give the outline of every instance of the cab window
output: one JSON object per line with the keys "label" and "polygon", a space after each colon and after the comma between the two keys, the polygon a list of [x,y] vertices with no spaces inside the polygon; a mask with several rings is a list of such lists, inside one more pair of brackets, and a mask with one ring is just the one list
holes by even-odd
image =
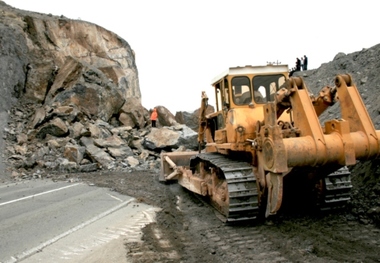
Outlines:
{"label": "cab window", "polygon": [[235,105],[247,105],[252,102],[250,79],[248,77],[242,76],[238,76],[240,77],[234,77],[231,82],[232,86],[232,98]]}
{"label": "cab window", "polygon": [[285,82],[285,78],[284,75],[280,74],[275,74],[277,75],[258,75],[254,77],[252,79],[254,91],[254,99],[256,103],[264,103],[275,100],[275,95],[280,86]]}

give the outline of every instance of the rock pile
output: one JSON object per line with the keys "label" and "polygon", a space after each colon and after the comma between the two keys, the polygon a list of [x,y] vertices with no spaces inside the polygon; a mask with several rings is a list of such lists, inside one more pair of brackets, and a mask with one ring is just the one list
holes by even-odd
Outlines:
{"label": "rock pile", "polygon": [[115,121],[111,124],[99,119],[94,119],[74,106],[68,106],[45,109],[37,108],[32,104],[24,104],[12,108],[8,125],[4,130],[6,145],[6,153],[9,166],[13,177],[45,177],[52,173],[89,172],[101,169],[118,170],[129,173],[135,169],[159,169],[159,156],[161,151],[181,151],[197,149],[197,133],[185,125],[164,117],[171,114],[165,107],[159,106],[160,112],[165,114],[160,114],[161,118],[167,122],[172,121],[173,126],[162,126],[158,128],[147,126],[142,128],[120,125]]}

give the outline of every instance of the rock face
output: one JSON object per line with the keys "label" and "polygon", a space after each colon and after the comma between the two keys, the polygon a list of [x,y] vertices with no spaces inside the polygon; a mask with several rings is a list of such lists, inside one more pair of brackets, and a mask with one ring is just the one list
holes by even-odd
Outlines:
{"label": "rock face", "polygon": [[[75,114],[84,115],[89,119],[100,119],[107,122],[114,117],[118,120],[122,107],[128,108],[129,101],[133,101],[133,105],[141,107],[141,95],[134,53],[127,42],[115,34],[97,25],[88,22],[47,15],[15,9],[0,0],[0,95],[0,111],[1,127],[7,127],[8,112],[16,102],[28,103],[36,105],[40,105],[36,122],[32,123],[33,128],[43,125],[37,136],[44,136],[48,128],[46,123],[53,122],[55,117],[60,114],[73,118],[68,122],[75,122],[83,117]],[[140,127],[146,125],[148,118],[147,111],[139,111],[139,115],[136,119],[130,113],[128,125]],[[0,143],[1,153],[4,149],[3,133],[2,128]],[[5,168],[1,159],[0,172]],[[62,112],[63,107],[67,107],[68,112]],[[24,123],[25,127],[31,123]]]}
{"label": "rock face", "polygon": [[[163,150],[193,150],[197,145],[197,134],[185,125],[179,125],[172,114],[164,106],[158,106],[160,129],[151,129],[149,116],[150,112],[141,105],[141,95],[134,53],[126,41],[115,34],[97,25],[86,22],[14,9],[0,0],[0,117],[1,130],[0,145],[1,151],[0,174],[7,172],[16,178],[32,176],[41,177],[53,172],[88,172],[100,169],[120,169],[125,172],[134,169],[159,169],[159,152]],[[168,133],[175,139],[170,140],[164,135]],[[3,161],[8,163],[6,168]]]}
{"label": "rock face", "polygon": [[[114,83],[107,88],[117,90],[123,99],[132,97],[141,99],[136,65],[133,51],[127,42],[115,34],[97,25],[88,22],[68,19],[64,17],[58,17],[23,11],[12,8],[1,2],[1,8],[2,42],[12,47],[7,49],[14,52],[7,52],[8,60],[12,66],[7,72],[16,70],[22,76],[12,88],[17,92],[16,96],[25,96],[33,102],[46,102],[47,97],[51,101],[62,90],[72,89],[79,82],[96,84],[105,88],[107,83]],[[95,81],[95,77],[100,78]]]}

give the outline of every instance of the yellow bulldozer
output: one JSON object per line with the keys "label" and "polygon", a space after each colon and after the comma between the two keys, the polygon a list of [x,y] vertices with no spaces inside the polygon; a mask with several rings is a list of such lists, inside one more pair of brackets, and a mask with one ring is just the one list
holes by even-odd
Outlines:
{"label": "yellow bulldozer", "polygon": [[[268,217],[276,214],[286,202],[297,208],[304,204],[314,204],[321,209],[328,209],[344,206],[349,199],[352,186],[348,167],[356,164],[357,160],[365,160],[377,158],[380,152],[380,131],[375,128],[351,76],[344,74],[335,76],[334,87],[324,86],[316,97],[309,91],[301,77],[289,77],[288,65],[269,65],[261,66],[232,67],[212,81],[215,94],[216,111],[206,115],[208,100],[206,93],[202,92],[198,135],[199,151],[185,152],[169,152],[161,153],[161,171],[158,179],[162,182],[174,180],[192,192],[202,196],[219,212],[225,222],[232,222],[257,219],[261,215]],[[334,103],[340,103],[340,117],[321,123],[319,116]]]}

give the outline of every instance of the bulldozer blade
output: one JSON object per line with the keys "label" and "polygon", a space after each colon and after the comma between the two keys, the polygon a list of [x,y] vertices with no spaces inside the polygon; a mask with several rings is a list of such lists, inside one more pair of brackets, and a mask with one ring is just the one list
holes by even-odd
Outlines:
{"label": "bulldozer blade", "polygon": [[189,167],[190,162],[190,158],[199,153],[197,152],[199,151],[192,151],[190,152],[171,152],[161,153],[161,169],[159,177],[159,181],[163,182],[166,181],[173,179],[177,179],[175,175],[180,175],[183,167]]}
{"label": "bulldozer blade", "polygon": [[267,206],[265,216],[267,217],[271,215],[275,215],[280,208],[282,203],[283,193],[283,177],[281,173],[276,173],[268,172],[266,176],[267,183],[268,187],[268,195]]}

